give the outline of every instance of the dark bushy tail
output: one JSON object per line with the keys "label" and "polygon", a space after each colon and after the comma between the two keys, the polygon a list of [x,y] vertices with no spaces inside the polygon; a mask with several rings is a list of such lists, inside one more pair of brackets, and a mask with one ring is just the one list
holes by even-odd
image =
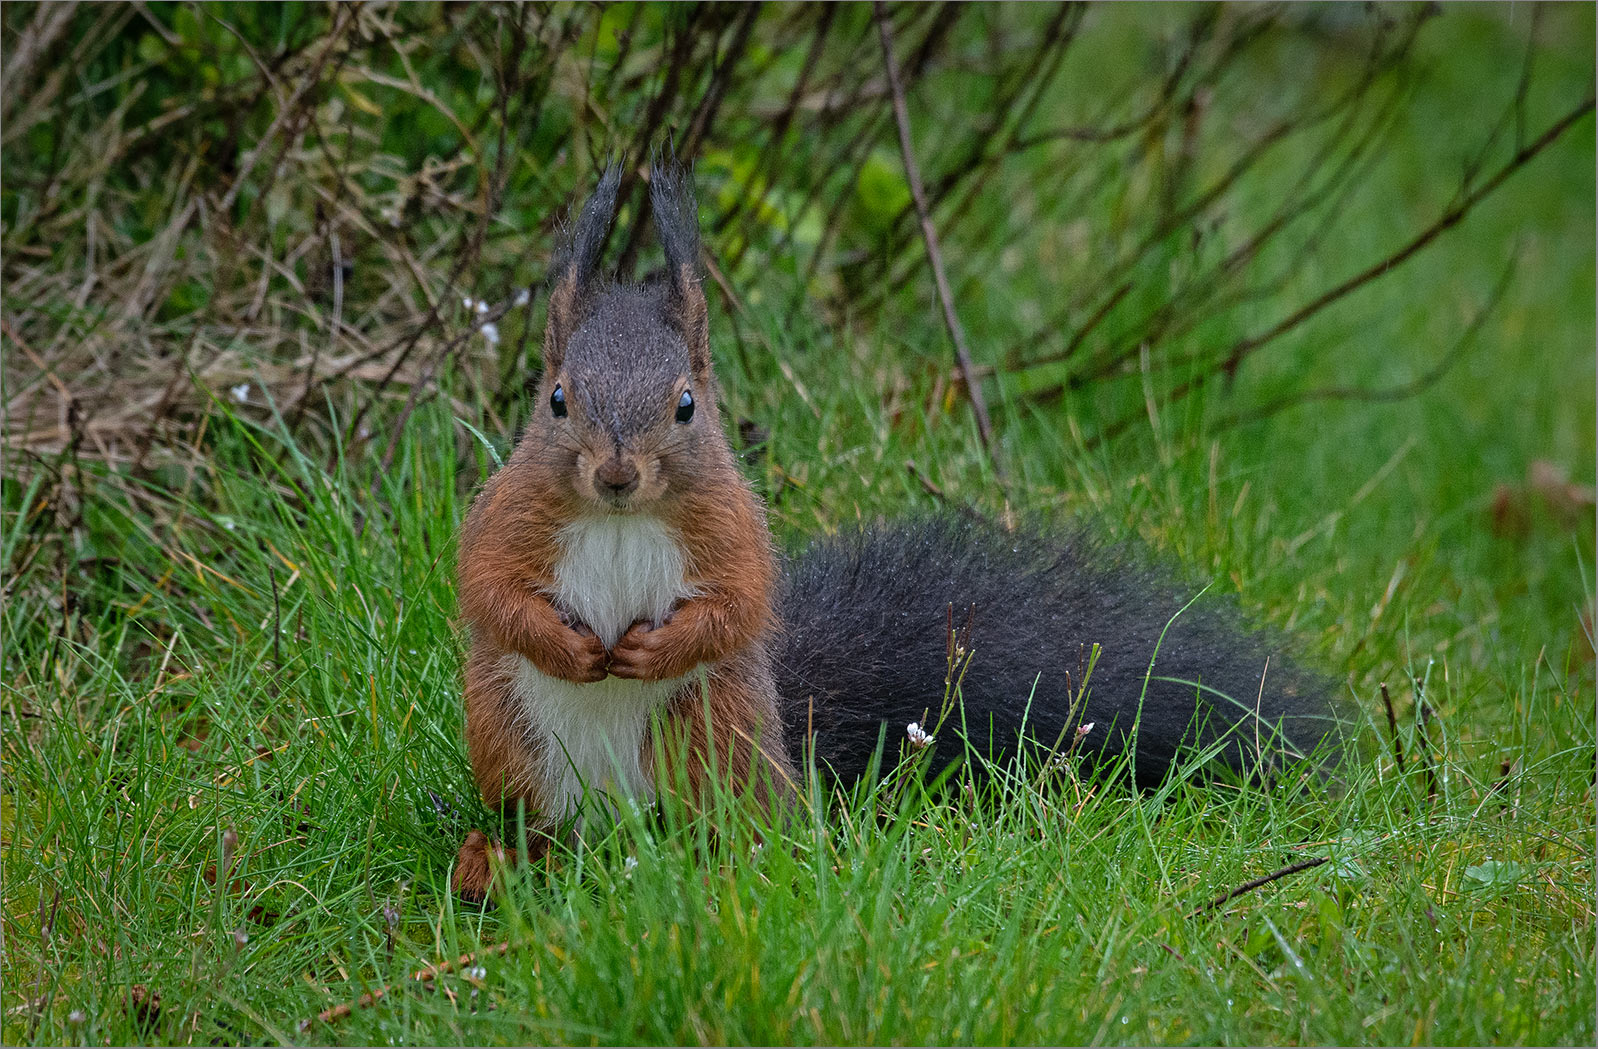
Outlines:
{"label": "dark bushy tail", "polygon": [[[1114,758],[1135,742],[1132,766],[1139,786],[1157,785],[1183,753],[1206,754],[1248,778],[1268,778],[1272,770],[1342,739],[1331,681],[1292,662],[1282,635],[1247,628],[1230,600],[1180,585],[1080,532],[1058,534],[949,519],[935,519],[878,527],[817,542],[792,561],[780,603],[784,629],[776,660],[776,678],[795,751],[812,728],[817,759],[850,780],[867,772],[880,739],[886,739],[886,763],[891,764],[910,722],[936,721],[943,706],[951,652],[949,623],[971,654],[960,691],[966,737],[980,755],[1014,754],[1020,737],[1043,749],[1068,750],[1080,725],[1092,724],[1076,751],[1087,758]],[[940,764],[963,754],[958,708],[937,732],[935,756]],[[1088,668],[1094,643],[1101,653]]]}

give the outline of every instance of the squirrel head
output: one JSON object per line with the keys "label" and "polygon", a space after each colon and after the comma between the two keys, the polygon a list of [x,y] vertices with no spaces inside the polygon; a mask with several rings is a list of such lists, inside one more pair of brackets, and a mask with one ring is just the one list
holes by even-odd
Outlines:
{"label": "squirrel head", "polygon": [[553,463],[582,503],[609,512],[633,512],[655,504],[696,481],[726,442],[720,430],[710,355],[707,306],[697,267],[699,242],[697,209],[689,173],[656,163],[651,174],[650,195],[656,229],[666,257],[665,274],[639,285],[619,284],[595,272],[615,214],[620,168],[608,167],[567,236],[567,246],[553,268],[544,351],[544,371],[528,436],[541,441],[539,457]]}

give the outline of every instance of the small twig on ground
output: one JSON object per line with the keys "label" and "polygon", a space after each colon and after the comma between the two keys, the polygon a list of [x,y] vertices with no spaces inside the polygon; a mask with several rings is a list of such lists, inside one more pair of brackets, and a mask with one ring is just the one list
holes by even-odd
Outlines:
{"label": "small twig on ground", "polygon": [[1435,717],[1435,713],[1424,700],[1423,695],[1417,695],[1417,723],[1418,747],[1424,759],[1424,769],[1427,786],[1427,801],[1435,800],[1439,792],[1434,759],[1426,726],[1428,721]]}
{"label": "small twig on ground", "polygon": [[957,359],[978,426],[980,440],[997,473],[1003,473],[993,445],[991,420],[979,385],[973,374],[973,366],[961,326],[955,311],[936,232],[930,217],[925,190],[914,154],[903,87],[894,53],[885,0],[875,0],[874,11],[882,47],[885,70],[891,94],[901,153],[946,325],[954,345]]}
{"label": "small twig on ground", "polygon": [[1393,743],[1394,755],[1397,769],[1400,774],[1404,771],[1405,763],[1401,739],[1399,733],[1394,709],[1387,685],[1384,681],[1380,686],[1380,691],[1384,704]]}
{"label": "small twig on ground", "polygon": [[[322,1011],[316,1018],[325,1024],[332,1024],[350,1015],[357,1010],[369,1008],[399,987],[407,983],[424,984],[432,982],[440,976],[471,966],[481,958],[506,955],[512,946],[512,941],[506,941],[495,946],[464,954],[453,961],[447,960],[423,968],[410,975],[406,980],[387,985],[364,995],[352,1002],[346,1002]],[[300,1033],[308,1032],[314,1022],[310,1019],[300,1020],[297,1028]]]}
{"label": "small twig on ground", "polygon": [[274,667],[280,669],[282,665],[280,649],[281,621],[279,591],[275,575],[275,565],[269,560],[268,565],[273,604],[273,614],[272,635]]}
{"label": "small twig on ground", "polygon": [[1188,917],[1191,918],[1217,908],[1238,897],[1270,883],[1293,874],[1322,865],[1330,861],[1331,856],[1321,856],[1286,866],[1261,877],[1247,882],[1228,892],[1219,896],[1189,913]]}
{"label": "small twig on ground", "polygon": [[913,459],[905,459],[905,468],[918,482],[926,492],[941,503],[956,510],[968,519],[983,524],[986,520],[980,511],[967,502],[950,496],[939,486],[923,473]]}
{"label": "small twig on ground", "polygon": [[920,471],[913,459],[906,458],[905,466],[908,471],[921,485],[926,492],[941,502],[946,502],[948,497],[943,490]]}

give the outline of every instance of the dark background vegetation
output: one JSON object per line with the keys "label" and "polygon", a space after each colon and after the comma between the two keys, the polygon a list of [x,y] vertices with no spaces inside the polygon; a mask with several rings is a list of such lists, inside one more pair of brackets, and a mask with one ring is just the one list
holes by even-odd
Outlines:
{"label": "dark background vegetation", "polygon": [[[354,434],[378,401],[437,396],[433,381],[448,364],[507,429],[537,347],[525,324],[494,348],[472,343],[460,303],[468,295],[502,308],[542,276],[556,226],[608,156],[628,161],[614,262],[624,276],[647,269],[650,248],[643,178],[649,151],[668,142],[698,166],[710,266],[737,353],[765,352],[748,310],[781,325],[876,327],[934,307],[870,5],[264,6],[16,6],[7,17],[5,247],[15,389],[28,391],[9,415],[16,446],[146,464],[193,426],[194,375],[214,391],[255,379],[296,422],[334,393]],[[1145,395],[1190,414],[1185,400],[1232,388],[1260,355],[1294,360],[1298,381],[1253,384],[1217,414],[1224,427],[1326,397],[1377,400],[1422,392],[1450,367],[1513,272],[1517,238],[1504,237],[1502,268],[1440,286],[1427,328],[1386,333],[1406,343],[1379,369],[1306,362],[1373,311],[1346,301],[1427,253],[1525,164],[1585,120],[1592,99],[1568,83],[1570,52],[1540,53],[1539,41],[1583,31],[1579,13],[1526,6],[1519,34],[1476,71],[1439,66],[1434,40],[1455,29],[1470,38],[1500,34],[1515,16],[1507,9],[1468,15],[1432,5],[1145,8],[1094,17],[1079,6],[926,4],[889,10],[930,210],[965,323],[981,331],[978,376],[1002,373],[1008,412],[1054,411],[1071,392],[1090,447],[1146,421]],[[1398,159],[1389,151],[1408,123],[1432,123],[1445,152]],[[71,419],[42,366],[70,383]]]}
{"label": "dark background vegetation", "polygon": [[[852,996],[848,965],[794,984],[855,1008],[794,1014],[750,992],[747,1012],[693,997],[725,975],[680,960],[687,1012],[595,1003],[526,962],[499,1016],[540,1015],[562,1039],[1359,1040],[1428,1039],[1591,1041],[1591,980],[1594,373],[1594,15],[1591,5],[559,4],[7,4],[0,11],[0,380],[4,417],[5,1029],[9,1039],[278,1037],[278,1011],[311,1011],[413,961],[498,933],[439,917],[452,836],[483,817],[464,799],[449,561],[465,501],[520,426],[538,357],[544,271],[561,222],[610,157],[624,161],[621,215],[606,258],[630,278],[659,263],[646,212],[650,152],[667,144],[696,167],[717,358],[737,440],[784,540],[912,508],[1091,517],[1100,531],[1138,538],[1293,632],[1350,690],[1379,782],[1325,817],[1380,885],[1357,921],[1343,861],[1320,870],[1315,920],[1271,911],[1235,936],[1169,932],[1162,900],[1213,893],[1280,863],[1251,860],[1310,832],[1272,810],[1220,828],[1199,809],[1184,837],[1107,844],[1119,810],[1079,809],[1078,852],[1026,861],[1115,885],[1132,935],[1070,940],[1075,975],[1037,991],[1026,966],[1060,950],[1055,918],[1018,926],[1015,970],[949,968],[946,1014]],[[903,935],[937,957],[996,940],[978,909],[916,939],[914,914],[860,939],[884,966]],[[1337,944],[1307,962],[1348,1001],[1279,987],[1278,923]],[[319,919],[285,889],[215,890],[234,857],[308,888]],[[166,972],[167,1019],[127,1006],[127,986],[148,969]],[[1184,959],[1214,948],[1214,966],[1258,965],[1259,984],[1221,990]],[[537,932],[553,946],[608,928],[603,902]],[[964,885],[973,899],[1033,892],[1024,870],[998,869]],[[627,917],[658,934],[682,876]],[[1205,1022],[1161,1020],[1160,997],[1216,1004]],[[808,952],[805,917],[748,949]],[[1146,973],[1130,1028],[1125,993],[1091,974]],[[755,879],[706,903],[777,905]],[[1500,997],[1495,1028],[1462,1004],[1489,984]],[[974,972],[993,980],[993,1001],[954,1004]],[[1509,914],[1466,907],[1473,876]],[[983,825],[989,857],[1031,856]],[[1128,849],[1161,877],[1120,882]],[[851,906],[822,886],[805,915]],[[407,1036],[374,1020],[348,1038]],[[219,986],[224,1024],[198,1003]]]}

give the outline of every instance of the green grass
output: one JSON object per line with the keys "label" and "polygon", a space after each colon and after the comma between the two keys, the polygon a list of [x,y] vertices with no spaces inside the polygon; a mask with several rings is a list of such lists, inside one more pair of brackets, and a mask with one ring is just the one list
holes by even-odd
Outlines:
{"label": "green grass", "polygon": [[[450,576],[460,430],[439,410],[419,413],[376,497],[366,496],[371,467],[304,460],[280,433],[217,411],[211,508],[157,496],[171,517],[157,536],[135,517],[94,521],[95,532],[124,536],[120,562],[171,577],[117,579],[120,599],[80,629],[102,640],[94,647],[13,652],[6,750],[6,874],[8,987],[46,1000],[39,1017],[8,1015],[7,1041],[278,1039],[321,1041],[813,1041],[1584,1042],[1592,1028],[1591,675],[1563,651],[1502,666],[1422,662],[1438,632],[1417,620],[1371,638],[1407,711],[1411,674],[1428,679],[1440,791],[1428,802],[1422,773],[1399,776],[1385,756],[1385,732],[1367,732],[1370,753],[1342,791],[1291,797],[1182,783],[1154,798],[1089,784],[1039,792],[1015,783],[1001,797],[814,799],[814,818],[756,849],[756,828],[732,809],[717,818],[716,846],[697,828],[625,824],[547,873],[526,875],[496,912],[460,909],[446,889],[451,858],[466,827],[489,822],[472,799],[461,741]],[[482,962],[485,976],[442,978],[439,992],[409,987],[328,1029],[296,1022],[428,963],[507,939],[514,951]],[[1322,853],[1334,861],[1194,917],[1203,902],[1265,872]],[[162,1017],[149,1031],[136,1029],[122,1002],[135,981],[161,989]],[[1143,507],[1173,528],[1206,526],[1150,477]],[[1247,502],[1206,541],[1223,558],[1252,531]],[[27,637],[51,610],[13,599],[6,634]],[[840,387],[821,401],[824,417],[843,419],[855,398]],[[228,852],[237,892],[211,884]],[[1340,592],[1333,565],[1308,590]],[[1520,762],[1495,794],[1500,755]],[[777,501],[787,524],[803,495]],[[1333,610],[1299,616],[1310,623],[1337,621]],[[879,480],[900,471],[854,464]]]}
{"label": "green grass", "polygon": [[[1524,532],[1493,530],[1494,484],[1518,484],[1539,457],[1589,481],[1594,471],[1594,144],[1591,118],[1423,258],[1347,303],[1239,380],[1238,399],[1296,379],[1402,381],[1435,358],[1485,300],[1517,242],[1520,268],[1474,345],[1438,386],[1400,404],[1322,403],[1226,430],[1227,395],[1163,408],[1143,430],[1090,450],[1076,436],[1098,408],[1091,390],[1050,410],[1030,406],[1009,379],[994,391],[1006,480],[995,479],[963,404],[938,397],[949,351],[921,286],[890,306],[887,323],[790,323],[780,308],[753,304],[738,354],[724,315],[716,328],[729,415],[757,420],[772,436],[752,473],[787,544],[849,520],[956,503],[1088,517],[1106,534],[1143,541],[1301,638],[1307,655],[1342,681],[1361,722],[1358,760],[1337,789],[1293,795],[1177,782],[1155,796],[1070,780],[930,795],[912,787],[843,799],[821,793],[778,835],[729,804],[699,822],[678,810],[600,830],[551,869],[525,872],[494,911],[461,907],[447,890],[451,863],[465,829],[492,823],[474,798],[461,734],[459,633],[452,584],[454,534],[473,490],[509,442],[461,375],[439,377],[452,400],[426,402],[404,423],[389,470],[337,443],[356,398],[318,405],[301,427],[218,400],[202,403],[193,454],[143,473],[92,465],[6,469],[0,559],[6,563],[0,869],[4,881],[2,1040],[17,1043],[861,1042],[1593,1043],[1595,1032],[1593,530],[1590,514],[1572,526],[1528,499]],[[1369,201],[1328,257],[1362,260],[1433,215],[1454,184],[1430,175],[1474,113],[1410,111],[1390,158],[1398,189]],[[1458,31],[1503,64],[1437,61],[1444,84],[1516,76],[1517,46],[1478,21]],[[404,980],[422,966],[509,941],[511,949],[425,987]],[[1332,860],[1206,910],[1207,902],[1261,875],[1318,855]],[[968,320],[979,358],[998,359],[1008,322],[981,312]],[[1590,77],[1591,15],[1582,47],[1548,52],[1578,89]],[[389,996],[326,1027],[318,1012],[395,982]],[[138,983],[160,992],[160,1014],[146,1025],[125,1003]],[[1397,769],[1378,688],[1392,694],[1408,768]],[[903,465],[908,458],[946,494],[935,499]],[[1311,291],[1344,272],[1305,274]],[[72,529],[40,527],[60,510]]]}

